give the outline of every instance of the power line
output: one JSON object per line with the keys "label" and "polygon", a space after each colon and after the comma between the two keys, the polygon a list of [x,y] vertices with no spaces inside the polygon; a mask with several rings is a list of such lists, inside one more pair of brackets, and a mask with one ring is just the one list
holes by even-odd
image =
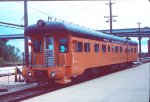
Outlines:
{"label": "power line", "polygon": [[93,11],[89,9],[86,9],[76,5],[71,3],[72,7],[77,8],[80,10],[84,11],[85,12],[89,12],[93,14],[100,14],[97,12]]}
{"label": "power line", "polygon": [[[29,8],[36,11],[49,16],[50,15],[46,13],[42,11],[41,11],[29,6],[26,6]],[[24,4],[18,1],[15,1],[18,3],[22,5],[24,5]]]}
{"label": "power line", "polygon": [[[16,24],[5,22],[0,21],[0,26],[12,28],[20,29],[24,29],[22,27],[23,27],[25,26]],[[21,28],[20,28],[20,27],[21,27]]]}
{"label": "power line", "polygon": [[[60,18],[57,18],[51,15],[49,15],[49,14],[39,10],[34,8],[30,6],[26,6],[29,8],[40,13],[48,16],[49,17],[56,18],[54,19],[61,20]],[[18,1],[15,1],[18,3],[22,5],[24,5],[24,4]],[[62,19],[62,21],[63,21],[63,20]]]}
{"label": "power line", "polygon": [[0,20],[0,24],[3,24],[12,26],[21,27],[25,27],[23,25],[13,24],[13,23],[1,22]]}
{"label": "power line", "polygon": [[[49,15],[49,14],[42,11],[29,6],[26,6],[29,8],[33,10],[48,16],[48,21],[51,20],[57,21],[55,20],[60,21],[72,24],[80,26],[82,25],[80,25],[66,21],[62,19],[54,17],[55,16]],[[24,5],[24,4],[18,1],[15,1],[18,3],[22,5]],[[85,27],[85,26],[84,25],[84,27]],[[87,26],[87,28],[88,28],[88,27]]]}
{"label": "power line", "polygon": [[23,28],[11,26],[9,25],[1,25],[0,23],[0,26],[12,28],[19,29],[23,29]]}

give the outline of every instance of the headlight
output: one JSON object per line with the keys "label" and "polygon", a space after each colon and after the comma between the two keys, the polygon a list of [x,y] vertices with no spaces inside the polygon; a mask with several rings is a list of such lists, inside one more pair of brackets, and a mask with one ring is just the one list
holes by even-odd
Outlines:
{"label": "headlight", "polygon": [[46,23],[42,20],[38,20],[37,23],[38,28],[39,27],[43,27],[45,24]]}
{"label": "headlight", "polygon": [[56,72],[55,74],[55,72],[51,72],[51,76],[54,77],[55,77]]}
{"label": "headlight", "polygon": [[31,76],[33,74],[30,72],[28,72],[28,75]]}

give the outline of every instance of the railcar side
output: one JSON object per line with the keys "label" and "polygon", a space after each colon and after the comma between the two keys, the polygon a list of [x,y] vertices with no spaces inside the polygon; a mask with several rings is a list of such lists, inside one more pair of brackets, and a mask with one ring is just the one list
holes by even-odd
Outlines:
{"label": "railcar side", "polygon": [[[101,41],[89,39],[75,37],[71,37],[72,41],[73,42],[71,46],[72,50],[72,70],[78,75],[83,74],[84,71],[89,68],[94,68],[98,67],[111,65],[118,64],[122,64],[131,63],[135,61],[136,61],[137,57],[137,46],[135,45],[129,45],[126,43],[119,43],[121,44],[114,42],[116,41],[110,43],[109,40]],[[87,48],[86,44],[89,44],[88,48]],[[87,52],[86,49],[89,49]],[[77,74],[76,71],[77,70],[78,72]]]}

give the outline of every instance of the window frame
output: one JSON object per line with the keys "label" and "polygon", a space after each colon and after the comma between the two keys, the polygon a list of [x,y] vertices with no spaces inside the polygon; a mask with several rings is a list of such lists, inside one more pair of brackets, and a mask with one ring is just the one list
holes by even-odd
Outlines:
{"label": "window frame", "polygon": [[99,52],[100,51],[99,46],[99,44],[94,44],[94,52]]}
{"label": "window frame", "polygon": [[[33,42],[33,52],[40,53],[42,52],[42,40],[40,39],[34,39]],[[35,41],[38,41],[37,44],[35,44]],[[37,45],[38,45],[37,47],[36,45]],[[35,49],[35,45],[36,47]]]}
{"label": "window frame", "polygon": [[110,46],[108,46],[108,47],[108,51],[110,54],[111,50]]}
{"label": "window frame", "polygon": [[84,44],[84,52],[90,52],[90,43],[86,42]]}
{"label": "window frame", "polygon": [[122,53],[122,46],[119,47],[120,53]]}
{"label": "window frame", "polygon": [[118,46],[115,46],[115,53],[118,53]]}
{"label": "window frame", "polygon": [[138,52],[137,51],[135,47],[134,49],[134,53]]}
{"label": "window frame", "polygon": [[131,49],[131,53],[133,53],[134,52],[132,47]]}
{"label": "window frame", "polygon": [[[61,38],[58,40],[59,52],[62,53],[67,53],[69,49],[68,38],[64,37],[65,38]],[[63,47],[65,48],[63,52],[61,52],[61,46],[65,46]],[[66,41],[62,43],[62,42],[59,41],[62,39],[66,39]]]}
{"label": "window frame", "polygon": [[[78,40],[75,44],[75,52],[83,52],[83,42],[78,42]],[[81,48],[80,50],[79,43],[81,44]]]}
{"label": "window frame", "polygon": [[102,44],[102,53],[106,53],[106,45]]}

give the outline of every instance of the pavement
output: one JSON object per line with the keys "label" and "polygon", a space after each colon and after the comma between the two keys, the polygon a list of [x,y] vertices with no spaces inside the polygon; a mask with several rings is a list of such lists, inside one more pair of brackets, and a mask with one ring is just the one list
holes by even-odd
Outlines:
{"label": "pavement", "polygon": [[22,66],[14,66],[10,67],[0,67],[0,75],[9,74],[15,73],[15,69],[16,67],[20,69],[22,72]]}
{"label": "pavement", "polygon": [[[15,73],[15,66],[11,67],[0,67],[0,77],[1,75],[0,80],[0,89],[4,88],[5,87],[9,87],[12,82],[13,84],[15,80],[15,76],[13,75],[11,75],[9,74]],[[9,75],[11,76],[2,76],[4,75]]]}
{"label": "pavement", "polygon": [[36,97],[27,100],[21,101],[24,102],[149,102],[149,100],[150,92],[149,94],[150,88],[150,80],[149,82],[150,76],[150,63],[146,63],[133,68],[128,69],[118,72],[107,75],[96,79],[85,82],[72,86],[65,88],[52,92]]}

